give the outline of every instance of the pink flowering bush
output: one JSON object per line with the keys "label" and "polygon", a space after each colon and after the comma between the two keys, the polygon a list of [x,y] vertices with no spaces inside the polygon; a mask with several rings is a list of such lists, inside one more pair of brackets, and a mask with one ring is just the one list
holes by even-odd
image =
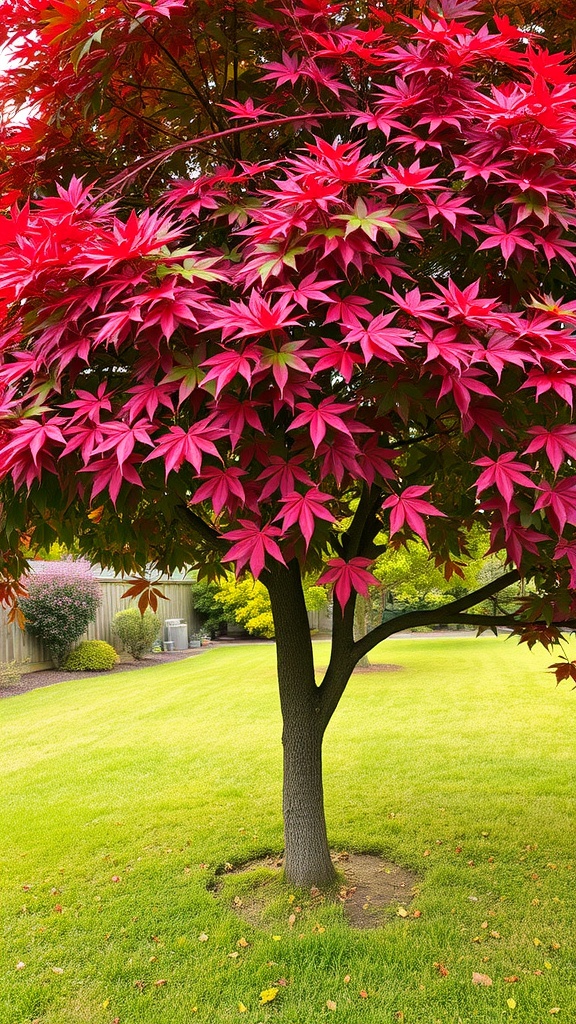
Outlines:
{"label": "pink flowering bush", "polygon": [[32,574],[25,580],[28,595],[20,599],[19,603],[25,617],[25,629],[43,643],[57,668],[61,665],[69,653],[73,645],[84,633],[89,623],[93,621],[101,600],[101,588],[91,572],[90,564],[84,559],[69,559],[59,562],[43,563],[33,567]]}

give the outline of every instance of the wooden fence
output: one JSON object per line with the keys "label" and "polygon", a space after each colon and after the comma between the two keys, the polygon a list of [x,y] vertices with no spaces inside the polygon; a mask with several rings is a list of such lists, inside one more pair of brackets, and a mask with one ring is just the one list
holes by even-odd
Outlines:
{"label": "wooden fence", "polygon": [[[26,670],[30,671],[51,666],[50,658],[41,644],[27,632],[20,629],[16,624],[7,625],[7,611],[1,610],[0,615],[0,662],[27,662]],[[127,587],[127,582],[123,580],[98,578],[102,591],[102,601],[94,621],[88,628],[82,639],[100,639],[112,644],[117,650],[121,650],[121,646],[117,638],[113,636],[111,626],[116,612],[130,606],[132,602],[128,599],[123,600],[121,596]],[[199,626],[193,610],[193,586],[191,580],[171,580],[158,584],[167,600],[160,600],[157,613],[163,625],[165,619],[183,619],[188,623],[190,632],[194,632]]]}

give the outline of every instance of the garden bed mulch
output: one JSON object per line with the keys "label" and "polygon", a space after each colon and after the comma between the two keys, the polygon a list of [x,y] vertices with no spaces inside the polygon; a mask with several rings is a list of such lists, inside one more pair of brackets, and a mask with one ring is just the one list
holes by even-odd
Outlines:
{"label": "garden bed mulch", "polygon": [[[36,672],[24,673],[18,683],[0,690],[0,698],[16,696],[38,688],[52,685],[68,680],[94,677],[104,673],[88,671],[41,670]],[[184,651],[172,652],[152,653],[139,660],[124,661],[117,663],[111,671],[111,675],[118,672],[141,669],[200,655],[214,645],[208,645],[202,648],[191,649]]]}

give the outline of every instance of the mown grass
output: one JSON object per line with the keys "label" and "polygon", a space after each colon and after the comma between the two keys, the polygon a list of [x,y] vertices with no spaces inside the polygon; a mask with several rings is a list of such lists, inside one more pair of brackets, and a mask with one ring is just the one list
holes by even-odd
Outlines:
{"label": "mown grass", "polygon": [[[339,908],[268,881],[269,908],[259,927],[242,920],[233,910],[233,896],[244,897],[251,882],[246,876],[227,876],[217,896],[209,887],[222,866],[281,849],[281,730],[274,676],[274,650],[266,645],[218,649],[191,660],[140,671],[64,683],[1,702],[5,958],[0,1006],[1,1024],[190,1024],[194,1022],[305,1024],[330,1021],[358,1024],[494,1024],[501,1021],[525,1024],[576,1020],[575,693],[556,687],[544,670],[550,659],[499,639],[389,640],[373,659],[402,665],[402,671],[355,675],[326,736],[326,801],[331,841],[336,848],[377,852],[417,871],[422,882],[405,920],[391,907],[384,928],[362,933],[349,928]],[[472,985],[473,971],[490,976],[492,987]],[[277,987],[275,1000],[260,1007],[261,991]],[[288,918],[297,904],[303,909],[292,929]],[[317,661],[326,663],[327,649],[318,644]]]}

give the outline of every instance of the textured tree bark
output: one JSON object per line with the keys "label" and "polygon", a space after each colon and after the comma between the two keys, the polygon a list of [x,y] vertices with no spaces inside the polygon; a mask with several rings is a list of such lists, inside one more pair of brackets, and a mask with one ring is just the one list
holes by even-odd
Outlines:
{"label": "textured tree bark", "polygon": [[298,565],[292,562],[288,569],[276,565],[264,578],[270,594],[276,637],[278,677],[283,724],[284,776],[283,791],[284,838],[285,842],[284,862],[285,878],[294,885],[323,887],[334,881],[335,872],[329,853],[323,798],[322,765],[322,743],[324,727],[319,689],[315,683],[312,644]]}

